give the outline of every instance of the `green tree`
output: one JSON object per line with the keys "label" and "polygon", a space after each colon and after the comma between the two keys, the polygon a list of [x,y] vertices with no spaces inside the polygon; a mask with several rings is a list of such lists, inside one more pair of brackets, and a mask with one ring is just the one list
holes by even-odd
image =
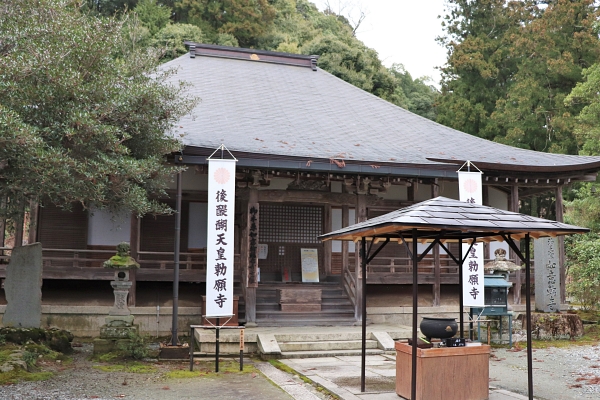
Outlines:
{"label": "green tree", "polygon": [[583,71],[583,81],[577,84],[565,101],[569,105],[576,104],[583,107],[577,116],[576,121],[575,133],[581,145],[580,155],[600,155],[600,98],[597,96],[600,91],[600,64],[596,63]]}
{"label": "green tree", "polygon": [[257,38],[269,30],[276,15],[276,10],[268,0],[230,0],[226,1],[212,0],[178,0],[174,5],[182,22],[187,22],[200,27],[209,40],[213,41],[220,34],[232,34],[243,48],[255,46]]}
{"label": "green tree", "polygon": [[497,100],[503,97],[516,69],[517,60],[510,56],[511,41],[518,32],[519,27],[527,23],[532,13],[532,1],[519,2],[500,0],[483,0],[474,2],[469,0],[450,0],[447,4],[447,13],[442,23],[447,35],[438,38],[438,42],[447,48],[448,54],[447,64],[442,68],[441,96],[438,100],[437,113],[437,122],[471,134],[493,140],[498,133],[491,116],[495,109]]}
{"label": "green tree", "polygon": [[151,40],[151,46],[160,50],[162,54],[163,61],[171,60],[184,54],[187,50],[184,44],[184,41],[203,42],[203,34],[200,28],[194,25],[179,23],[174,24],[169,24],[159,31]]}
{"label": "green tree", "polygon": [[565,98],[582,78],[582,69],[589,67],[600,59],[600,42],[594,28],[598,16],[593,0],[557,0],[549,3],[540,15],[529,23],[519,29],[519,34],[515,38],[510,54],[514,58],[519,60],[517,70],[512,77],[512,81],[504,97],[498,100],[492,118],[497,124],[500,131],[495,140],[511,145],[541,151],[558,153],[577,154],[578,146],[574,133],[574,116],[582,108],[572,104],[565,103]]}
{"label": "green tree", "polygon": [[133,10],[142,24],[144,26],[148,29],[151,35],[154,35],[162,29],[166,27],[170,20],[171,12],[172,12],[170,8],[157,3],[157,0],[140,0]]}
{"label": "green tree", "polygon": [[8,200],[6,207],[0,208],[1,217],[18,217],[24,204],[30,201],[41,201],[67,208],[74,202],[89,206],[129,209],[140,214],[166,212],[168,208],[152,198],[161,195],[177,168],[165,165],[165,155],[181,148],[180,139],[165,134],[176,120],[190,111],[197,101],[184,95],[183,86],[174,87],[166,82],[171,73],[157,70],[157,59],[144,49],[132,50],[129,39],[124,37],[122,19],[88,17],[69,0],[8,0],[0,5],[0,198]]}
{"label": "green tree", "polygon": [[573,114],[578,112],[578,108],[565,106],[564,100],[581,77],[582,69],[590,66],[600,58],[600,43],[594,29],[596,10],[592,0],[558,0],[543,2],[529,0],[525,1],[483,0],[475,2],[467,0],[451,0],[449,4],[449,13],[445,18],[446,36],[439,39],[449,50],[448,64],[443,69],[442,93],[438,107],[438,122],[475,135],[515,146],[535,150],[577,154],[577,144],[573,135]]}
{"label": "green tree", "polygon": [[432,120],[436,120],[435,102],[439,96],[438,90],[431,85],[427,84],[429,78],[425,77],[413,79],[409,72],[407,72],[402,64],[393,64],[389,71],[394,76],[398,83],[397,85],[406,99],[404,104],[398,104],[410,111],[417,114]]}

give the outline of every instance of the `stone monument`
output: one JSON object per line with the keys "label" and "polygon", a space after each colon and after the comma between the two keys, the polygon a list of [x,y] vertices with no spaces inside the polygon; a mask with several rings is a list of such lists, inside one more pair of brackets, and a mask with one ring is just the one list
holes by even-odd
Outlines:
{"label": "stone monument", "polygon": [[139,264],[130,256],[129,251],[130,248],[129,243],[124,242],[117,245],[117,254],[103,263],[104,268],[109,268],[114,269],[114,280],[110,282],[114,293],[115,299],[114,304],[108,315],[105,319],[105,324],[100,329],[100,339],[94,340],[94,353],[101,353],[115,350],[119,341],[127,340],[131,333],[138,334],[138,326],[133,324],[134,318],[127,305],[127,299],[132,283],[129,279],[129,273],[131,269],[139,268]]}
{"label": "stone monument", "polygon": [[2,321],[2,325],[18,328],[40,328],[42,315],[41,310],[42,290],[42,247],[41,243],[35,243],[19,247],[17,247],[12,250],[10,261],[7,267],[4,287],[7,304]]}
{"label": "stone monument", "polygon": [[557,312],[560,308],[560,276],[558,252],[558,238],[542,238],[534,240],[535,272],[534,271],[535,281],[535,305],[537,311],[550,312]]}

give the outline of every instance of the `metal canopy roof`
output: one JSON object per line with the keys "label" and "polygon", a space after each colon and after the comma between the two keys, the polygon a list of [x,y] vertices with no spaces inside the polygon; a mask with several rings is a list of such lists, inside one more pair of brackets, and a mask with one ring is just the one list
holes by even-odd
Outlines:
{"label": "metal canopy roof", "polygon": [[[529,398],[533,400],[533,393],[531,313],[531,276],[530,239],[589,232],[589,229],[534,217],[490,207],[468,203],[443,197],[438,197],[320,236],[324,240],[347,240],[360,241],[362,285],[362,347],[361,370],[361,391],[364,392],[366,375],[365,369],[367,309],[366,305],[367,289],[367,265],[385,245],[395,240],[405,243],[412,242],[412,252],[409,248],[409,254],[412,261],[412,293],[413,297],[411,383],[411,398],[416,398],[417,370],[418,264],[437,242],[441,245],[446,241],[472,242],[476,240],[487,241],[495,240],[506,241],[525,264],[527,351],[528,390]],[[464,259],[460,248],[458,258],[447,252],[459,266],[459,275],[462,275]],[[513,239],[525,238],[525,253],[523,255]],[[460,312],[460,337],[464,337],[464,312]],[[418,242],[424,243],[431,242],[427,249],[419,255]],[[378,249],[371,254],[372,244],[381,242]],[[462,296],[458,310],[464,310]],[[366,241],[371,240],[371,245],[367,246]]]}
{"label": "metal canopy roof", "polygon": [[320,236],[324,240],[349,240],[356,241],[364,237],[368,240],[396,239],[410,241],[413,229],[417,229],[419,240],[423,242],[429,242],[439,238],[449,241],[457,241],[461,239],[467,242],[477,238],[483,241],[514,239],[518,240],[529,234],[532,238],[547,237],[579,233],[588,233],[589,229],[481,205],[472,204],[443,197],[436,197],[390,213]]}

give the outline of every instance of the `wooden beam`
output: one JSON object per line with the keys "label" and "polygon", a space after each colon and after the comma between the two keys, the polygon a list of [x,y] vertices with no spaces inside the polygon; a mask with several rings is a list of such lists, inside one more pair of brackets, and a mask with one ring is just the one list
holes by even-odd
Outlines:
{"label": "wooden beam", "polygon": [[277,190],[259,190],[257,201],[262,202],[266,201],[280,203],[319,203],[328,204],[332,206],[344,206],[342,205],[353,206],[356,204],[356,195],[349,193],[338,193],[314,191],[307,191],[293,190],[289,191]]}
{"label": "wooden beam", "polygon": [[[564,236],[559,236],[558,239],[559,270],[560,278],[560,303],[565,305],[566,301],[566,276],[565,255],[565,251]],[[564,222],[563,190],[563,186],[557,186],[555,194],[556,202],[556,222]]]}

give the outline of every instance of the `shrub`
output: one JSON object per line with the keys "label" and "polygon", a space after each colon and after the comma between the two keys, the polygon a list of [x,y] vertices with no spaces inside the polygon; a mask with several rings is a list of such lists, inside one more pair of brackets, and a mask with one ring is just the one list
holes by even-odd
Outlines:
{"label": "shrub", "polygon": [[119,344],[118,349],[126,356],[131,357],[135,359],[140,359],[147,358],[149,353],[147,346],[146,339],[137,333],[131,332],[128,335],[128,339]]}
{"label": "shrub", "polygon": [[570,238],[567,247],[567,255],[569,262],[567,286],[567,291],[581,306],[583,310],[596,310],[600,303],[600,237],[596,234],[588,234],[588,235]]}

